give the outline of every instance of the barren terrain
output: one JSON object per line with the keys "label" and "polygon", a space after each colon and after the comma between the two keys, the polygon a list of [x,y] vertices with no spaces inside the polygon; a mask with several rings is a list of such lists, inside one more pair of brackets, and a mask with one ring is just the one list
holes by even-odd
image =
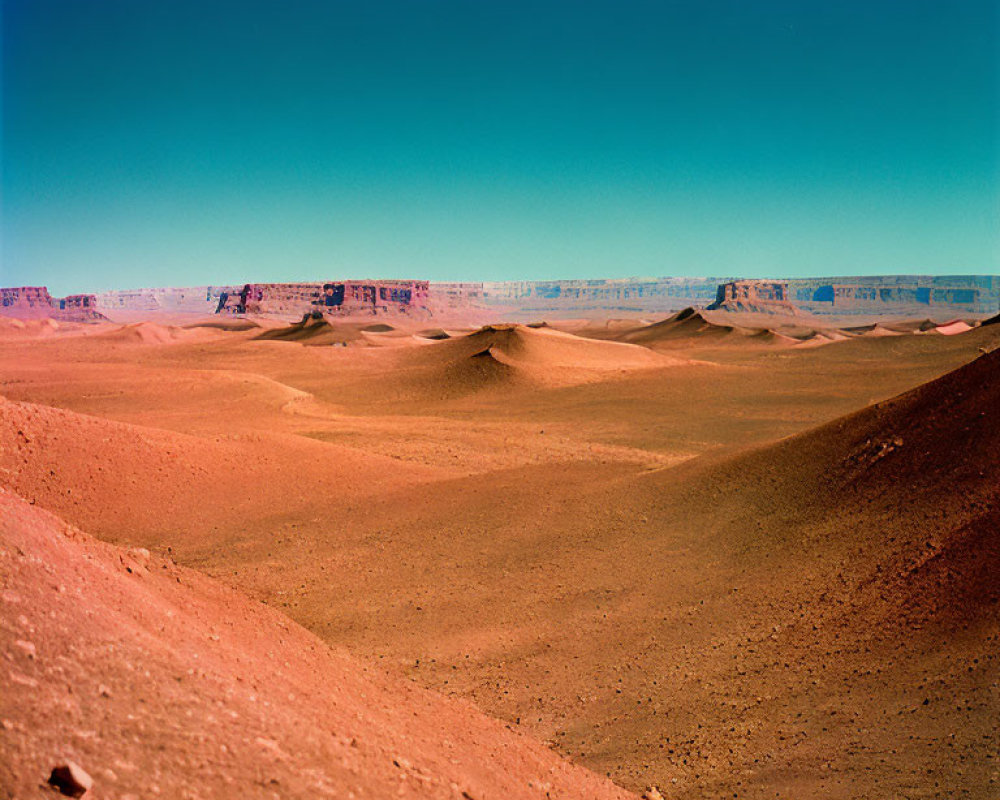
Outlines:
{"label": "barren terrain", "polygon": [[[9,672],[29,680],[0,698],[4,751],[15,754],[2,778],[27,797],[56,751],[107,762],[101,797],[144,793],[120,759],[178,797],[177,771],[198,775],[191,796],[231,796],[230,778],[248,795],[308,796],[321,790],[382,797],[401,786],[414,796],[613,797],[618,789],[550,752],[636,793],[655,785],[665,797],[992,798],[998,794],[1000,729],[1000,328],[947,321],[833,329],[690,311],[666,319],[428,328],[366,322],[157,319],[122,325],[0,321],[0,470],[4,523],[3,646]],[[274,712],[253,716],[237,664],[249,666]],[[232,624],[241,632],[223,654],[210,638]],[[211,663],[199,688],[186,683],[196,656]],[[120,570],[136,547],[152,552],[135,573]],[[211,723],[185,716],[194,704],[214,706]],[[333,706],[378,719],[344,721]],[[196,735],[231,749],[216,757]],[[131,669],[155,672],[147,689]],[[36,645],[28,665],[17,641]],[[309,772],[332,759],[341,771]],[[154,760],[143,740],[167,754]]]}

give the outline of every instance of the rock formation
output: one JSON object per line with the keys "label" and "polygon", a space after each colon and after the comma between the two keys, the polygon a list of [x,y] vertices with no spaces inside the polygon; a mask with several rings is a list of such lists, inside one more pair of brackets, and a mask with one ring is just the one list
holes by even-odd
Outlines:
{"label": "rock formation", "polygon": [[0,288],[0,314],[11,317],[26,319],[51,318],[64,321],[84,321],[102,319],[103,315],[98,312],[96,296],[91,294],[83,294],[69,295],[63,298],[53,298],[49,293],[47,287],[10,287]]}
{"label": "rock formation", "polygon": [[842,277],[788,280],[789,298],[800,309],[813,314],[890,314],[896,316],[927,316],[929,312],[937,312],[944,317],[962,314],[994,314],[1000,307],[1000,276],[982,275],[956,276],[900,276],[883,276]]}
{"label": "rock formation", "polygon": [[709,308],[727,310],[785,314],[800,311],[815,315],[849,315],[926,316],[929,311],[945,318],[961,314],[988,314],[996,311],[1000,305],[1000,276],[863,276],[779,281],[761,280],[739,280],[719,285],[716,300]]}
{"label": "rock formation", "polygon": [[952,318],[963,315],[989,316],[1000,310],[1000,276],[975,275],[967,276],[877,276],[774,280],[665,277],[555,281],[433,282],[418,280],[361,280],[334,278],[326,281],[287,283],[245,283],[235,285],[137,289],[67,297],[63,308],[41,286],[3,289],[3,313],[17,316],[50,316],[49,308],[78,312],[89,307],[75,298],[89,298],[90,309],[208,314],[218,311],[294,317],[319,309],[334,316],[403,314],[420,317],[467,317],[480,323],[498,319],[527,322],[546,317],[555,318],[650,315],[676,312],[688,306],[780,314],[851,315]]}
{"label": "rock formation", "polygon": [[742,280],[725,283],[718,287],[716,299],[708,308],[735,311],[794,314],[796,309],[789,299],[789,288],[787,282],[781,281]]}

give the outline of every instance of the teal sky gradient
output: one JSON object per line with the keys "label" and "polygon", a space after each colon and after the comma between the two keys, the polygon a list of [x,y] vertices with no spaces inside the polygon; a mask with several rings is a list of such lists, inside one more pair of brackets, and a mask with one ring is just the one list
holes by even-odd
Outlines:
{"label": "teal sky gradient", "polygon": [[57,293],[143,286],[320,279],[328,276],[423,277],[433,280],[496,280],[668,275],[800,276],[887,273],[995,273],[1000,271],[1000,6],[993,0],[843,0],[680,0],[657,2],[520,2],[413,0],[395,2],[50,0],[3,0],[2,285],[46,284]]}

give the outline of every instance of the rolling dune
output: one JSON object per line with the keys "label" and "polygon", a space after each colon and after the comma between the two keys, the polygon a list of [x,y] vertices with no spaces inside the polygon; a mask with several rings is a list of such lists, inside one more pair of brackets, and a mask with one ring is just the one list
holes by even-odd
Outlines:
{"label": "rolling dune", "polygon": [[0,404],[0,484],[105,539],[171,556],[269,604],[368,665],[472,701],[479,708],[630,790],[657,785],[665,797],[898,797],[937,791],[942,797],[990,797],[996,782],[995,686],[1000,682],[997,626],[998,376],[996,325],[949,336],[850,337],[834,348],[771,347],[692,350],[715,363],[693,363],[681,347],[672,359],[648,349],[525,326],[490,326],[468,335],[397,348],[299,348],[252,340],[245,332],[213,332],[211,341],[122,348],[111,355],[95,337],[19,339],[0,354],[8,400]]}

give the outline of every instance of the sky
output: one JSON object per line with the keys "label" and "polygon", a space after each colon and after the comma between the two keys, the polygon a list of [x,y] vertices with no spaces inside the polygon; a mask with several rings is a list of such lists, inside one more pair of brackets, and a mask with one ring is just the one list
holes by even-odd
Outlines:
{"label": "sky", "polygon": [[2,0],[2,201],[0,285],[48,285],[54,293],[154,286],[381,277],[482,281],[677,275],[764,277],[879,274],[1000,273],[1000,4],[992,0],[664,0],[657,2],[438,0],[238,0]]}

